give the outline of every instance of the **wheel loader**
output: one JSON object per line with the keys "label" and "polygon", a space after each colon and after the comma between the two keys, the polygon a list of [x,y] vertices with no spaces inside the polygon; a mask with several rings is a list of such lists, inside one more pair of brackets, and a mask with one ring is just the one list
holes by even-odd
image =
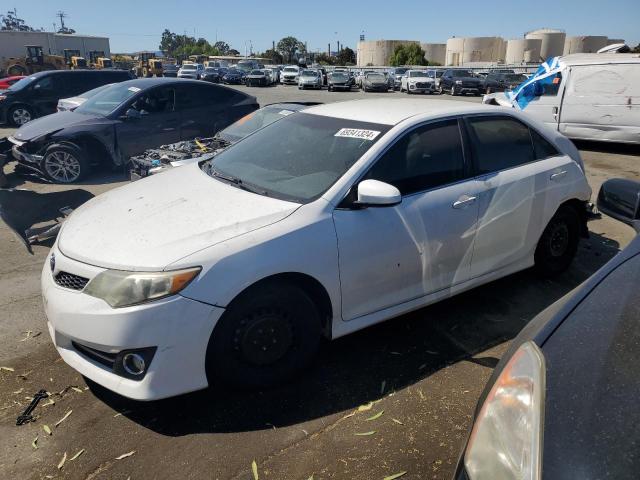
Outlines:
{"label": "wheel loader", "polygon": [[141,52],[136,58],[136,63],[134,70],[137,77],[162,77],[163,73],[162,60],[155,57],[155,54],[151,52]]}
{"label": "wheel loader", "polygon": [[52,70],[62,70],[68,68],[64,57],[56,55],[44,55],[42,46],[32,45],[25,46],[27,53],[26,57],[9,57],[0,70],[6,72],[7,76],[29,75],[38,72]]}

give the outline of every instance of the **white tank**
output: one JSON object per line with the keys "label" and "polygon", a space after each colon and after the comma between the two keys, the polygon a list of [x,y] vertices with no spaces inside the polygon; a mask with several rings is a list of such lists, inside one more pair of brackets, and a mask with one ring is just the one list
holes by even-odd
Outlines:
{"label": "white tank", "polygon": [[539,63],[542,40],[533,38],[535,39],[512,39],[507,41],[505,60],[506,64]]}
{"label": "white tank", "polygon": [[565,32],[561,30],[544,28],[531,31],[525,34],[525,39],[539,39],[542,41],[540,49],[540,54],[538,59],[533,61],[543,61],[551,57],[559,56],[563,55],[566,36]]}
{"label": "white tank", "polygon": [[425,59],[429,61],[430,65],[436,63],[440,65],[445,65],[446,59],[446,44],[432,43],[422,43],[421,46],[425,53]]}
{"label": "white tank", "polygon": [[358,42],[357,51],[357,67],[372,66],[385,66],[389,65],[390,56],[394,53],[395,48],[400,45],[419,44],[419,41],[401,40],[373,40],[371,41],[362,41]]}
{"label": "white tank", "polygon": [[504,61],[506,46],[504,40],[500,37],[466,37],[454,38],[448,40],[446,46],[446,65],[451,66],[458,66],[474,62],[499,62]]}
{"label": "white tank", "polygon": [[595,53],[600,49],[606,46],[608,38],[605,36],[574,36],[566,38],[564,50],[563,54],[566,55],[576,53]]}

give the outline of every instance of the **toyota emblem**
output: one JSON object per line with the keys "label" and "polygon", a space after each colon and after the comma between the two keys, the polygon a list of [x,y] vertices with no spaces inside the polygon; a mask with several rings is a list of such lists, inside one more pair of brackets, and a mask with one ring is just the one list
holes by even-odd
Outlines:
{"label": "toyota emblem", "polygon": [[50,257],[49,264],[50,262],[50,268],[52,272],[55,270],[55,254],[52,253]]}

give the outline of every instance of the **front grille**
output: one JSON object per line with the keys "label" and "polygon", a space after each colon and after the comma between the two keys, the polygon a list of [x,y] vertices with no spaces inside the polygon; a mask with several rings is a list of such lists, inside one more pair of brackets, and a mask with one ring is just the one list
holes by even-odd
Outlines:
{"label": "front grille", "polygon": [[56,284],[64,288],[75,290],[83,290],[90,279],[77,275],[62,271],[53,277]]}
{"label": "front grille", "polygon": [[118,354],[104,352],[79,344],[72,340],[72,346],[79,352],[85,356],[106,367],[113,370],[117,355]]}
{"label": "front grille", "polygon": [[417,88],[428,88],[428,84],[424,82],[417,82],[416,85]]}

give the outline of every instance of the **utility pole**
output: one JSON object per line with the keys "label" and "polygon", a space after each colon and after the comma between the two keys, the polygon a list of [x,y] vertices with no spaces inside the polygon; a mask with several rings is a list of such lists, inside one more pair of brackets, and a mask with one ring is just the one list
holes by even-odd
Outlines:
{"label": "utility pole", "polygon": [[56,16],[60,18],[61,26],[60,30],[64,33],[66,30],[64,22],[64,18],[68,16],[62,11],[58,11],[56,15]]}

